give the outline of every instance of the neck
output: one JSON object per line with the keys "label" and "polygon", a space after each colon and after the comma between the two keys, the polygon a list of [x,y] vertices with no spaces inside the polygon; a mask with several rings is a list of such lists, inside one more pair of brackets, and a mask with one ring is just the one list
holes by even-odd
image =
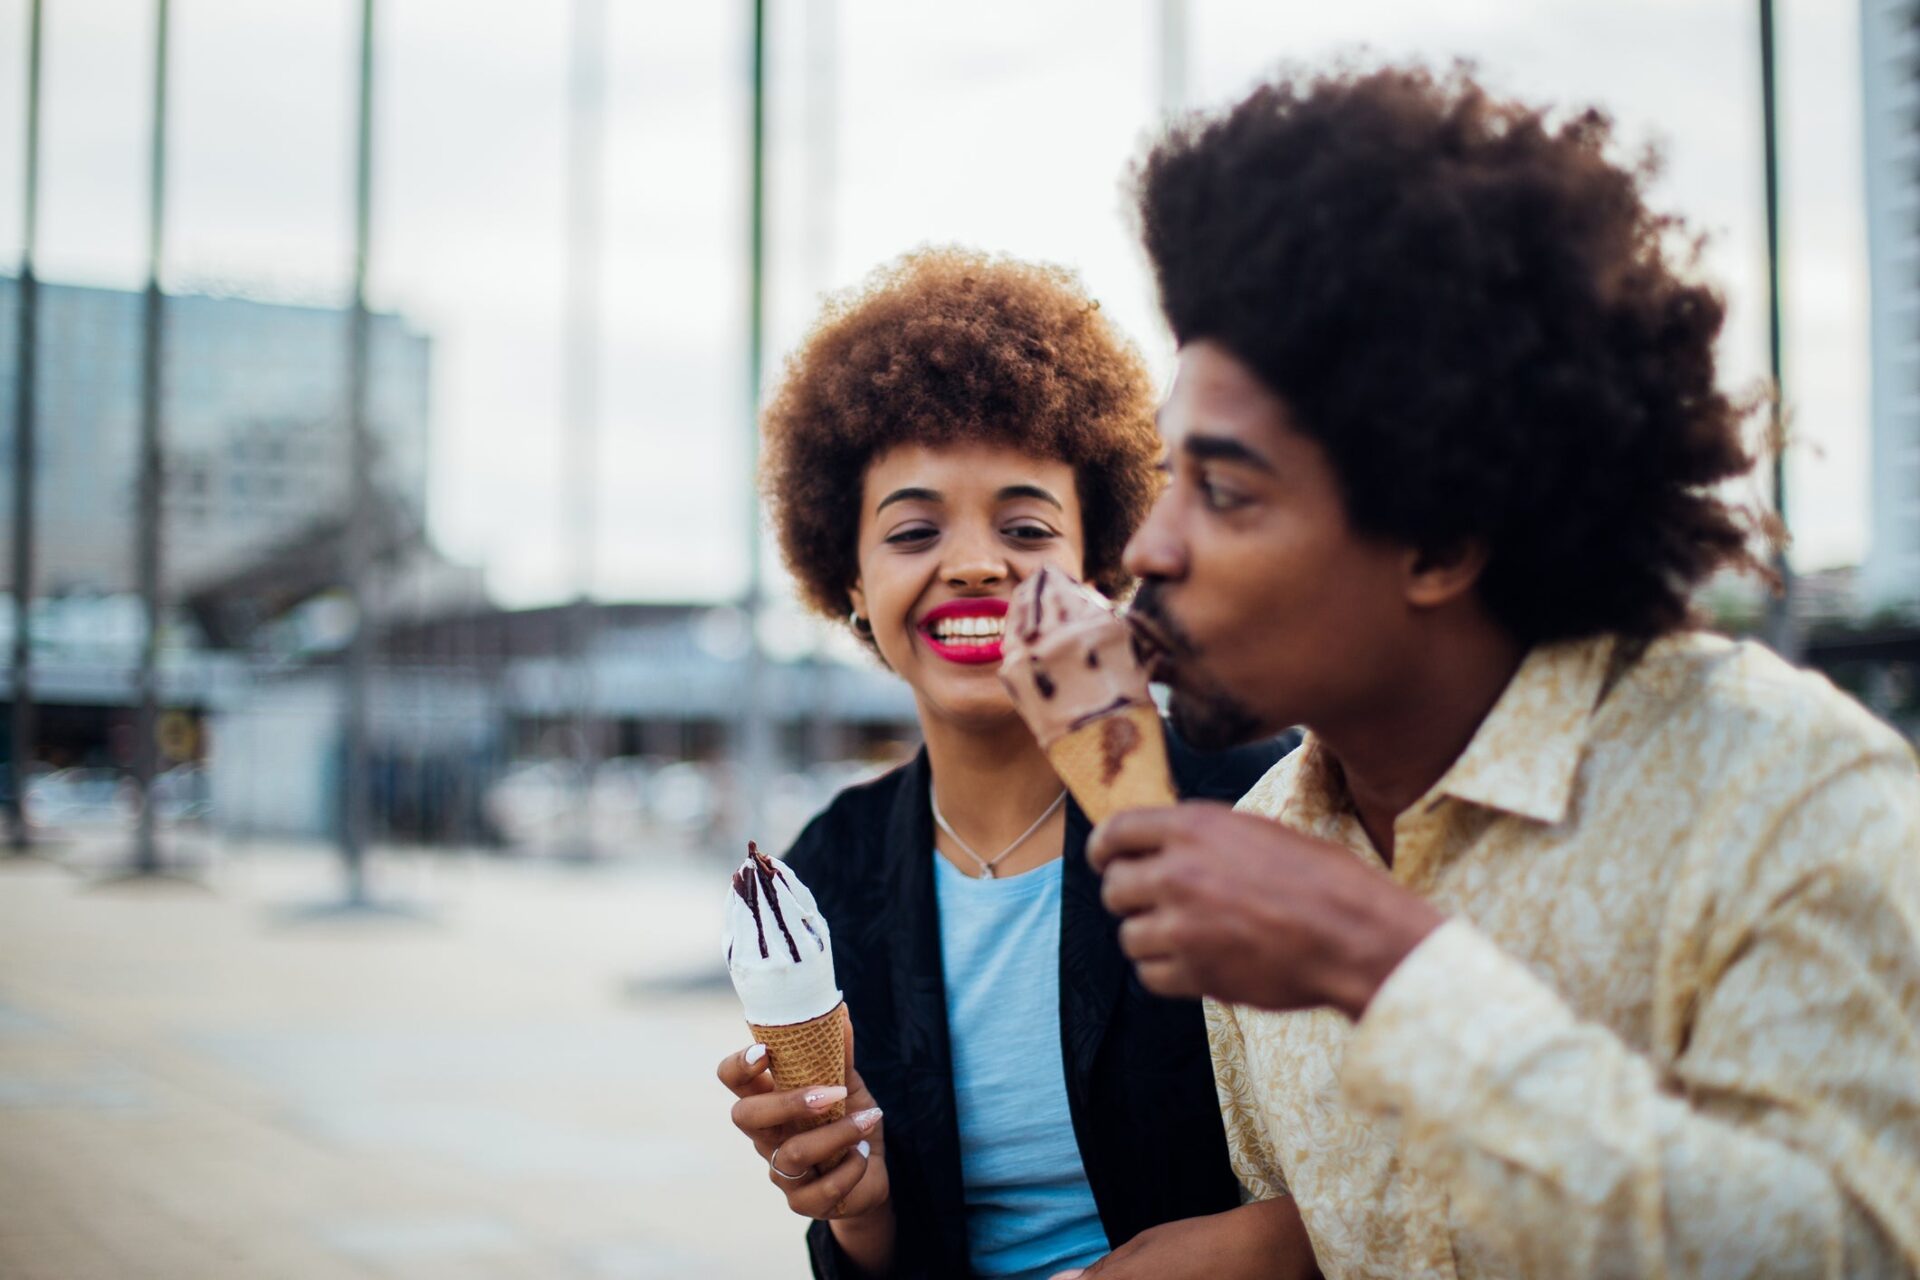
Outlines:
{"label": "neck", "polygon": [[1442,628],[1413,647],[1403,678],[1355,714],[1314,731],[1339,764],[1360,821],[1375,846],[1390,866],[1394,856],[1394,821],[1432,788],[1465,750],[1526,656],[1524,646],[1482,619],[1477,626]]}
{"label": "neck", "polygon": [[[1047,757],[1023,722],[1013,714],[990,723],[958,724],[922,713],[921,720],[935,789],[943,815],[982,858],[992,858],[1023,833],[1059,795],[1063,787]],[[997,875],[1017,874],[1060,855],[1060,832],[1064,830],[1063,809],[995,869]],[[970,875],[979,870],[959,849],[949,849],[954,865]]]}

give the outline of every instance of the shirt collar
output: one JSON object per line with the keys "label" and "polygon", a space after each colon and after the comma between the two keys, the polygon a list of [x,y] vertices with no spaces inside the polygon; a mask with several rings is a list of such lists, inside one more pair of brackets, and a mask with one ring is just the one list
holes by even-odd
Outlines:
{"label": "shirt collar", "polygon": [[1419,807],[1432,807],[1443,795],[1555,826],[1566,818],[1588,738],[1591,717],[1608,684],[1617,641],[1610,635],[1535,646],[1525,658],[1462,754],[1433,787]]}

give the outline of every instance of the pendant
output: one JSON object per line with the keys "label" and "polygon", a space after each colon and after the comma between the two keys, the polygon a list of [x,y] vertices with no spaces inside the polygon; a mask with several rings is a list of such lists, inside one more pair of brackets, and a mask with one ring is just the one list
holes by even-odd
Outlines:
{"label": "pendant", "polygon": [[994,869],[991,865],[983,866],[982,879],[992,879],[996,878],[996,873]]}

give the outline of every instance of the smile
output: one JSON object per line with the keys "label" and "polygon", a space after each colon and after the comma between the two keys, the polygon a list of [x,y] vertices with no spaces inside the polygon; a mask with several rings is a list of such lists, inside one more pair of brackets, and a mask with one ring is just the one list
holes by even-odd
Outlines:
{"label": "smile", "polygon": [[1007,602],[997,599],[954,600],[935,608],[922,618],[917,629],[932,651],[941,658],[964,665],[998,663],[1002,656],[1001,646]]}

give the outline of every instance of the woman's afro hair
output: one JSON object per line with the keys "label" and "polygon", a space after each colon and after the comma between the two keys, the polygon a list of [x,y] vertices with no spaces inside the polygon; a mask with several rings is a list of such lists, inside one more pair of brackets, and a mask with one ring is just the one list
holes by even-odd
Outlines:
{"label": "woman's afro hair", "polygon": [[1066,270],[952,249],[917,251],[877,271],[863,285],[834,299],[787,364],[784,378],[763,415],[762,484],[784,556],[806,604],[826,617],[845,618],[857,569],[857,540],[864,475],[874,458],[900,445],[989,442],[1069,464],[1076,473],[1084,525],[1085,579],[1110,596],[1122,595],[1129,585],[1120,553],[1157,493],[1155,403],[1149,376],[1140,357]]}

